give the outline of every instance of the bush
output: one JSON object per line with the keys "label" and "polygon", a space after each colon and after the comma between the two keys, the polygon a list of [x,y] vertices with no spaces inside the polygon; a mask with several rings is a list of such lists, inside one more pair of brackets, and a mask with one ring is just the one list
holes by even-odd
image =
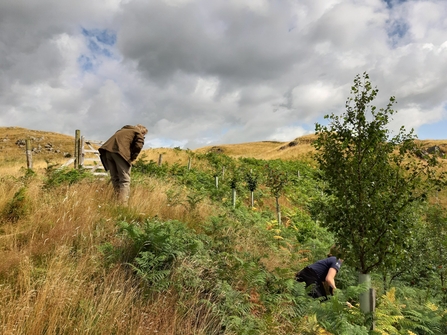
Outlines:
{"label": "bush", "polygon": [[171,285],[170,278],[172,268],[175,261],[200,252],[203,248],[203,242],[201,238],[190,230],[182,223],[178,221],[173,221],[161,222],[156,219],[152,220],[147,219],[143,224],[122,222],[119,224],[121,229],[132,241],[130,254],[133,255],[132,267],[140,277],[149,283],[154,289],[158,291],[167,289]]}
{"label": "bush", "polygon": [[50,188],[59,186],[65,184],[71,185],[79,182],[84,179],[93,177],[93,175],[84,169],[69,169],[65,168],[59,169],[55,169],[52,167],[48,167],[46,173],[47,177],[44,183],[44,188]]}
{"label": "bush", "polygon": [[25,216],[29,211],[28,198],[26,194],[26,187],[21,187],[14,195],[13,197],[7,204],[3,210],[3,216],[5,220],[12,222],[17,222],[21,218]]}

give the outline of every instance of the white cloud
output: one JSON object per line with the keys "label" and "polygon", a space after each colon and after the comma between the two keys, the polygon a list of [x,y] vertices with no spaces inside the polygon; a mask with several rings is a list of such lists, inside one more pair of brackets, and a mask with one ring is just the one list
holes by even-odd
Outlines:
{"label": "white cloud", "polygon": [[152,145],[196,147],[213,143],[232,143],[274,139],[288,141],[313,130],[313,124],[328,112],[342,112],[355,75],[367,71],[380,92],[376,105],[383,108],[391,95],[396,96],[398,112],[392,125],[400,123],[409,128],[437,122],[446,118],[447,93],[446,60],[447,2],[434,0],[394,1],[391,7],[381,0],[256,1],[252,0],[164,0],[160,1],[114,0],[95,2],[84,0],[4,0],[0,4],[0,126],[14,125],[72,134],[76,128],[93,139],[104,139],[125,124],[143,123],[150,129],[146,141]]}

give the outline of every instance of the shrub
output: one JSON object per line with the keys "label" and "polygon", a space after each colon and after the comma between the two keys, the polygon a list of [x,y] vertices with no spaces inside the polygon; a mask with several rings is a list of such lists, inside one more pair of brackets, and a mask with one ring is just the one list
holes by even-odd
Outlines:
{"label": "shrub", "polygon": [[21,187],[14,195],[13,197],[7,204],[3,210],[3,217],[8,221],[13,222],[17,222],[21,218],[25,216],[29,211],[28,198],[26,192],[26,187]]}
{"label": "shrub", "polygon": [[53,169],[53,167],[48,167],[46,173],[46,179],[44,183],[44,187],[47,188],[56,187],[62,184],[66,184],[71,185],[80,181],[87,178],[91,178],[94,176],[85,169],[69,169],[65,168],[59,169]]}

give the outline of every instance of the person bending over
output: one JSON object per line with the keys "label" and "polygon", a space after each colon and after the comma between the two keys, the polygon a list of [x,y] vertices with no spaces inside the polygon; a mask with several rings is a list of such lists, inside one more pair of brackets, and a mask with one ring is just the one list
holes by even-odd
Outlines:
{"label": "person bending over", "polygon": [[327,300],[328,299],[327,294],[333,295],[334,290],[336,289],[335,278],[342,264],[343,260],[338,257],[341,255],[333,256],[334,253],[338,253],[336,247],[332,247],[330,253],[327,258],[318,261],[308,266],[296,274],[295,279],[299,282],[305,282],[306,288],[313,285],[309,295],[314,298],[319,298],[323,297]]}
{"label": "person bending over", "polygon": [[98,149],[101,161],[106,171],[109,171],[116,198],[123,205],[127,205],[130,192],[130,175],[132,163],[136,160],[144,145],[144,137],[148,131],[146,127],[140,124],[136,125],[137,126],[126,125],[119,130],[111,137]]}

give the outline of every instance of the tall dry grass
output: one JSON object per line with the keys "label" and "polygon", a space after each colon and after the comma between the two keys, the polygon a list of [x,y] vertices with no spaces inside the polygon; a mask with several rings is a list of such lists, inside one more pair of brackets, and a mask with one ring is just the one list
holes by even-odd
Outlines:
{"label": "tall dry grass", "polygon": [[[125,268],[106,269],[103,256],[98,247],[104,243],[115,243],[117,238],[116,220],[143,220],[147,217],[157,216],[166,220],[175,219],[196,224],[216,210],[204,199],[193,212],[182,201],[174,206],[166,206],[166,194],[172,186],[156,180],[150,180],[145,184],[132,185],[132,197],[128,208],[118,207],[113,201],[112,188],[107,179],[87,180],[71,186],[66,185],[51,189],[43,189],[43,175],[26,180],[19,175],[3,178],[0,184],[0,232],[0,334],[144,334],[152,333],[163,334],[211,334],[219,328],[218,321],[202,305],[199,310],[194,310],[194,300],[190,310],[178,305],[175,293],[146,296],[144,286]],[[25,209],[16,220],[8,220],[3,211],[11,201],[18,190],[22,187],[26,188],[25,199],[22,205]],[[197,319],[197,313],[203,313],[203,318]]]}

